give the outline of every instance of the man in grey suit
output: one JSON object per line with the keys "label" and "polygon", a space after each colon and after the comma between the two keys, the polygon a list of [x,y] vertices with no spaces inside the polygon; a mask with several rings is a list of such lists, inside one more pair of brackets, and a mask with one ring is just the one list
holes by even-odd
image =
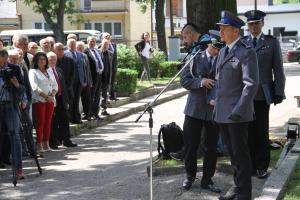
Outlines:
{"label": "man in grey suit", "polygon": [[259,76],[260,78],[258,90],[254,100],[255,120],[249,125],[249,146],[252,163],[252,173],[257,175],[260,178],[267,178],[267,171],[270,162],[269,127],[269,116],[270,104],[274,103],[274,105],[281,103],[285,97],[284,89],[285,85],[285,76],[284,74],[282,57],[280,45],[277,39],[272,36],[262,34],[262,28],[264,25],[264,18],[266,14],[259,10],[250,10],[244,14],[247,18],[247,23],[250,35],[241,39],[250,46],[253,46],[257,54],[259,67]]}
{"label": "man in grey suit", "polygon": [[251,178],[251,161],[248,146],[248,123],[253,120],[254,114],[253,100],[257,91],[258,83],[258,66],[256,54],[253,48],[243,43],[240,39],[240,28],[245,25],[242,20],[233,14],[227,11],[221,11],[221,19],[217,24],[220,28],[220,34],[222,41],[226,42],[226,47],[221,49],[217,63],[217,85],[216,102],[214,112],[214,120],[219,124],[220,130],[226,144],[231,160],[231,164],[234,170],[234,182],[235,184],[234,191],[223,196],[220,196],[219,200],[250,200],[252,187]]}
{"label": "man in grey suit", "polygon": [[[213,192],[220,193],[220,189],[214,186],[212,179],[215,173],[217,157],[216,153],[216,149],[218,138],[218,132],[216,124],[212,120],[213,102],[208,101],[207,94],[214,86],[215,62],[220,49],[210,43],[207,49],[198,54],[194,59],[192,63],[184,69],[181,75],[181,84],[185,89],[189,90],[189,93],[184,112],[185,118],[183,127],[185,158],[185,162],[186,178],[183,183],[183,189],[190,189],[196,177],[197,167],[197,150],[199,146],[201,137],[201,133],[205,130],[204,135],[205,140],[204,141],[205,145],[203,171],[203,176],[201,182],[201,188],[209,190]],[[183,38],[188,47],[192,47],[193,43],[191,32],[197,33],[193,26],[188,26],[183,27],[182,34]]]}

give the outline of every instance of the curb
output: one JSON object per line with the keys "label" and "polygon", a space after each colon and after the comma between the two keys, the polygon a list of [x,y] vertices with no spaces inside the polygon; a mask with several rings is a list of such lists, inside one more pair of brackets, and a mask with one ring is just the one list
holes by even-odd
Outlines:
{"label": "curb", "polygon": [[293,147],[282,162],[278,169],[273,169],[269,177],[265,183],[261,194],[256,200],[279,200],[283,198],[286,191],[286,188],[289,180],[295,168],[300,155],[300,140],[298,139]]}
{"label": "curb", "polygon": [[[148,102],[146,103],[142,103],[142,105],[136,106],[129,108],[125,109],[122,111],[115,113],[103,118],[103,120],[99,120],[85,121],[84,120],[82,124],[72,124],[70,125],[70,129],[71,135],[72,137],[80,135],[83,132],[89,129],[100,127],[107,124],[115,121],[128,116],[134,113],[136,113],[144,110],[148,104]],[[189,92],[186,90],[177,89],[180,90],[177,93],[169,95],[163,96],[159,99],[158,99],[154,105],[158,105],[166,102],[183,96],[187,94]]]}

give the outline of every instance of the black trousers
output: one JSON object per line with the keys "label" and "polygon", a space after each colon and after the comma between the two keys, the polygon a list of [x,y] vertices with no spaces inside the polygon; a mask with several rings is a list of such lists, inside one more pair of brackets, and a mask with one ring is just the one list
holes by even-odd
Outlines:
{"label": "black trousers", "polygon": [[254,106],[256,119],[252,122],[249,125],[249,141],[248,139],[250,153],[252,164],[252,168],[253,170],[262,169],[268,169],[270,161],[270,156],[269,133],[269,114],[270,106],[265,102],[267,101],[254,101]]}
{"label": "black trousers", "polygon": [[183,128],[184,139],[185,153],[185,167],[186,173],[188,178],[194,179],[196,177],[197,167],[197,150],[199,146],[202,132],[204,133],[204,155],[203,172],[203,176],[201,181],[201,185],[206,185],[212,182],[211,178],[213,177],[215,172],[217,159],[216,151],[218,138],[218,129],[217,125],[210,121],[206,121],[186,116],[185,115],[185,118]]}
{"label": "black trousers", "polygon": [[81,98],[83,110],[84,115],[86,116],[90,116],[91,114],[91,103],[92,105],[91,96],[91,87],[87,86],[85,87],[83,87],[81,93]]}
{"label": "black trousers", "polygon": [[70,100],[71,103],[70,104],[69,113],[70,111],[70,121],[73,122],[77,122],[81,120],[81,115],[79,109],[80,95],[81,97],[82,86],[79,80],[79,77],[76,77],[73,83],[73,85],[74,97],[71,99]]}
{"label": "black trousers", "polygon": [[102,87],[101,88],[102,82],[102,76],[101,74],[97,74],[96,79],[97,80],[93,81],[93,87],[91,89],[91,103],[92,101],[91,110],[91,114],[94,115],[98,115],[100,108],[100,98]]}
{"label": "black trousers", "polygon": [[227,146],[231,161],[232,166],[234,171],[234,175],[235,191],[237,194],[239,200],[250,200],[251,198],[252,185],[251,180],[251,161],[248,146],[248,128],[249,122],[243,122],[241,123],[219,124],[221,133],[223,137],[224,141]]}
{"label": "black trousers", "polygon": [[65,109],[63,105],[61,96],[58,96],[56,100],[56,107],[55,107],[52,119],[51,133],[50,138],[50,142],[51,144],[55,144],[63,142],[66,143],[70,142],[70,137],[71,137],[70,133],[69,122],[69,118],[67,110]]}
{"label": "black trousers", "polygon": [[111,75],[111,84],[109,93],[110,97],[115,98],[116,98],[115,91],[115,81],[117,70],[117,65],[114,66],[113,64]]}

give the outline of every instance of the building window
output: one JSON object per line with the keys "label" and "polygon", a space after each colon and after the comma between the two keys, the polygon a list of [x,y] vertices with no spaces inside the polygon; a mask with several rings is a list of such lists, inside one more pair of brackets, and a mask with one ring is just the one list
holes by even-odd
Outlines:
{"label": "building window", "polygon": [[91,10],[91,3],[92,5],[91,0],[83,0],[83,9],[86,10]]}
{"label": "building window", "polygon": [[84,29],[94,29],[102,32],[106,32],[110,33],[113,37],[117,37],[119,38],[123,36],[122,31],[122,23],[120,22],[92,22],[88,23],[84,23]]}
{"label": "building window", "polygon": [[41,22],[38,22],[34,23],[34,29],[42,29],[42,23]]}
{"label": "building window", "polygon": [[84,23],[84,28],[85,30],[89,30],[92,29],[92,24],[90,23]]}

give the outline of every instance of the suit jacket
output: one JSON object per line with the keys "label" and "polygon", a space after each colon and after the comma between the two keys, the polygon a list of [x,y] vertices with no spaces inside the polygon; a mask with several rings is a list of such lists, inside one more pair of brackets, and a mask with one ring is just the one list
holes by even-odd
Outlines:
{"label": "suit jacket", "polygon": [[[231,123],[248,122],[253,120],[254,116],[254,110],[253,101],[257,91],[259,78],[258,77],[258,66],[256,53],[252,47],[245,44],[239,39],[225,58],[225,51],[226,47],[221,49],[217,63],[217,68],[218,78],[216,99],[216,103],[214,111],[214,120],[219,123]],[[238,115],[240,119],[234,121],[228,118],[232,115]]]}
{"label": "suit jacket", "polygon": [[[61,94],[63,106],[67,111],[69,108],[69,100],[70,100],[68,96],[68,93],[66,85],[63,70],[57,67],[55,68],[59,79],[61,84]],[[56,94],[56,99],[58,96],[58,94]],[[56,102],[58,102],[57,100]]]}
{"label": "suit jacket", "polygon": [[75,64],[73,59],[66,56],[63,56],[63,58],[57,60],[57,62],[56,66],[61,69],[63,70],[66,86],[66,88],[68,92],[68,96],[69,98],[73,98],[74,96],[73,87],[73,83],[75,76]]}
{"label": "suit jacket", "polygon": [[187,99],[186,105],[184,110],[184,114],[191,117],[198,119],[207,120],[212,120],[212,115],[213,107],[208,104],[208,97],[207,95],[209,90],[205,87],[201,87],[201,82],[203,78],[211,78],[212,74],[216,70],[209,66],[208,59],[206,55],[206,50],[200,53],[202,54],[197,55],[191,63],[182,71],[181,76],[181,84],[185,89],[189,90],[189,93]]}
{"label": "suit jacket", "polygon": [[[255,100],[266,100],[268,104],[273,103],[274,95],[282,96],[285,97],[284,89],[285,87],[285,77],[283,67],[282,55],[280,45],[277,39],[272,36],[262,34],[257,43],[256,47],[254,48],[256,52],[258,60],[259,72],[259,85]],[[242,41],[250,46],[253,46],[253,42],[251,36],[242,37]]]}
{"label": "suit jacket", "polygon": [[117,45],[115,43],[111,43],[111,45],[112,45],[114,49],[112,50],[110,45],[109,51],[110,49],[113,53],[112,67],[114,71],[115,70],[116,72],[117,64]]}
{"label": "suit jacket", "polygon": [[24,66],[26,67],[27,71],[28,74],[29,69],[33,67],[31,66],[32,64],[33,55],[27,52],[27,54],[26,54],[29,61],[29,65],[28,67],[26,63],[24,59]]}
{"label": "suit jacket", "polygon": [[92,87],[93,85],[92,76],[90,66],[89,60],[86,54],[84,53],[83,52],[85,66],[87,78],[87,85],[88,87]]}
{"label": "suit jacket", "polygon": [[100,51],[100,53],[102,60],[104,64],[104,71],[102,73],[102,82],[104,82],[106,84],[110,85],[112,81],[111,82],[112,78],[112,72],[113,60],[113,56],[114,56],[112,52],[110,50],[106,51],[108,52],[108,65],[105,65],[104,60],[104,56],[103,52]]}
{"label": "suit jacket", "polygon": [[[89,48],[86,48],[84,51],[84,52],[87,56],[89,61],[90,69],[92,77],[92,82],[95,83],[96,83],[98,72],[97,73],[96,62],[97,62],[94,58],[94,57],[90,51]],[[100,54],[99,50],[95,48],[95,50],[99,52],[99,54]]]}
{"label": "suit jacket", "polygon": [[81,85],[84,85],[86,82],[86,71],[85,67],[84,57],[82,53],[77,51],[73,52],[76,54],[76,58],[74,58],[72,52],[70,50],[66,50],[65,52],[65,56],[69,57],[73,59],[75,63],[75,78],[79,78]]}

